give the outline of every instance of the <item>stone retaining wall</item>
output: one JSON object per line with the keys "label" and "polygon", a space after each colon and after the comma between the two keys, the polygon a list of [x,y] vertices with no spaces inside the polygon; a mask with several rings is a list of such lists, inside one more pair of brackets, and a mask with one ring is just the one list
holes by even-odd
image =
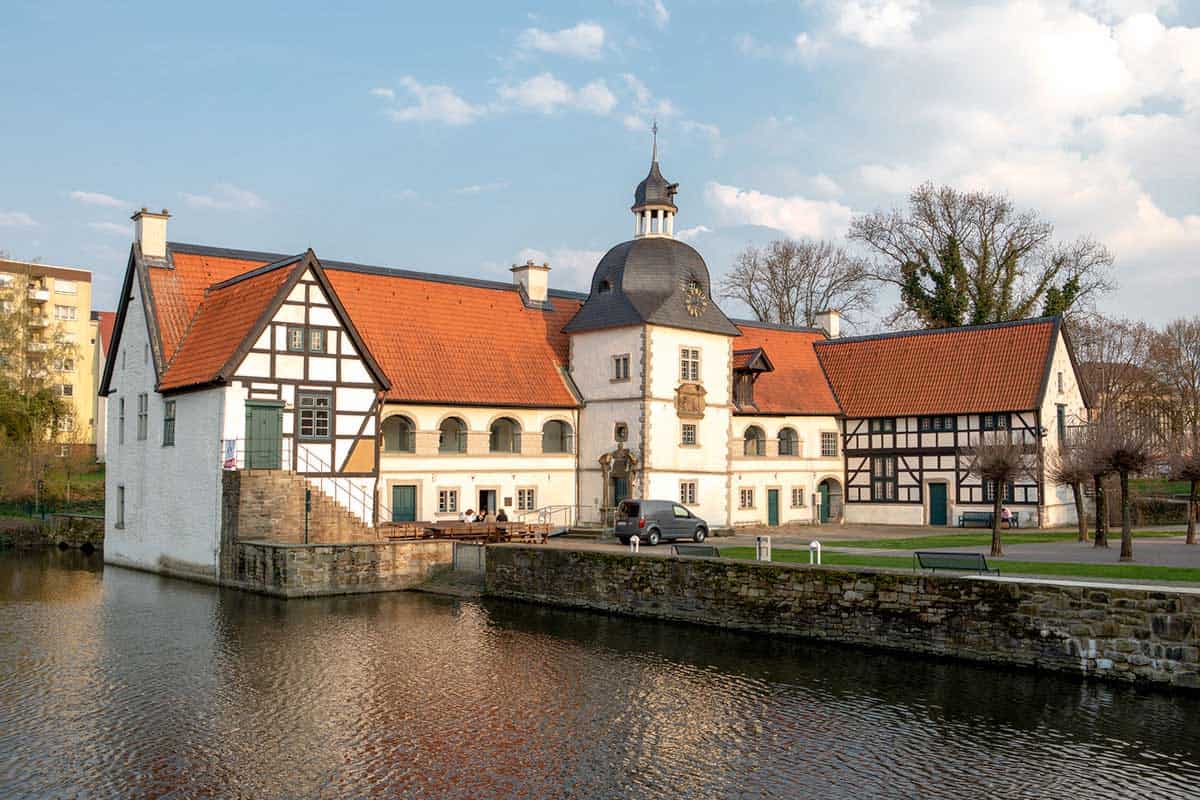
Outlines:
{"label": "stone retaining wall", "polygon": [[61,546],[81,548],[86,545],[98,550],[104,546],[104,522],[102,517],[52,514],[45,520],[7,520],[0,524],[0,539],[12,546],[19,548],[33,548],[49,546]]}
{"label": "stone retaining wall", "polygon": [[724,559],[690,559],[501,545],[487,548],[485,589],[489,595],[553,604],[827,640],[905,651],[1040,668],[1124,681],[1200,689],[1200,592],[1126,588],[1094,588],[1051,582],[985,580],[844,567],[836,568],[762,563]]}
{"label": "stone retaining wall", "polygon": [[224,562],[230,570],[222,575],[221,582],[242,589],[283,597],[297,597],[401,590],[413,588],[441,569],[449,569],[453,559],[453,541],[413,541],[390,543],[306,545],[269,542],[237,542],[232,545],[232,558]]}

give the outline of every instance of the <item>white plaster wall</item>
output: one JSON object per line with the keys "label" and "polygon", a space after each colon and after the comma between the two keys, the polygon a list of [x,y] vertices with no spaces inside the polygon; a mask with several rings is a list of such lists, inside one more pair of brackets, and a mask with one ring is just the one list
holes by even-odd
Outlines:
{"label": "white plaster wall", "polygon": [[[136,280],[122,331],[119,349],[126,352],[123,369],[120,350],[116,354],[107,413],[105,540],[104,561],[156,571],[175,570],[216,576],[219,541],[221,484],[220,449],[223,390],[213,389],[177,395],[175,446],[162,446],[163,397],[154,391],[155,379],[153,364],[145,364],[141,356],[147,337],[145,311]],[[144,391],[149,394],[148,438],[137,441],[137,396]],[[125,526],[116,528],[118,485],[125,487]],[[125,440],[120,444],[118,417],[121,397],[125,399]]]}
{"label": "white plaster wall", "polygon": [[727,475],[722,472],[717,474],[707,473],[675,472],[652,472],[647,475],[647,498],[680,502],[679,483],[684,480],[697,482],[697,504],[687,506],[692,513],[703,519],[714,529],[727,527],[726,491]]}
{"label": "white plaster wall", "polygon": [[[820,452],[820,433],[825,431],[837,434],[838,421],[832,416],[798,416],[778,417],[737,415],[732,418],[732,427],[728,445],[730,461],[729,503],[733,525],[757,524],[766,526],[768,519],[767,489],[780,489],[780,524],[814,522],[816,512],[815,495],[817,484],[826,477],[833,476],[841,483],[843,468],[841,456],[821,457]],[[766,456],[744,456],[744,432],[752,424],[762,428],[766,437]],[[800,443],[799,456],[778,456],[778,433],[784,428],[796,430]],[[741,488],[754,488],[756,505],[750,509],[740,509]],[[791,507],[791,494],[794,487],[804,487],[805,503],[801,508]]]}
{"label": "white plaster wall", "polygon": [[[574,409],[525,409],[386,404],[381,418],[385,423],[388,417],[399,415],[408,417],[415,424],[415,453],[398,453],[380,450],[380,489],[382,506],[391,509],[393,484],[417,485],[417,518],[424,520],[453,519],[458,513],[441,514],[437,512],[438,489],[459,488],[461,510],[478,507],[478,489],[496,489],[499,506],[508,496],[513,501],[506,513],[514,517],[517,488],[534,488],[536,492],[535,506],[576,505],[575,453],[541,453],[542,427],[549,420],[560,420],[576,427]],[[489,431],[491,422],[502,417],[516,419],[522,430],[521,453],[489,453]],[[467,453],[438,453],[438,432],[441,421],[455,415],[468,425]]]}
{"label": "white plaster wall", "polygon": [[[1060,331],[1056,339],[1044,401],[1040,411],[1042,427],[1047,431],[1043,441],[1044,462],[1048,469],[1055,461],[1059,449],[1060,433],[1057,421],[1057,404],[1066,405],[1067,425],[1078,424],[1087,421],[1087,413],[1078,379],[1071,362],[1065,339]],[[1077,520],[1072,491],[1068,486],[1052,484],[1047,476],[1045,480],[1045,524],[1050,526],[1075,525]],[[1060,372],[1063,377],[1063,389],[1059,392],[1057,376]]]}
{"label": "white plaster wall", "polygon": [[[642,377],[643,326],[631,326],[572,334],[570,338],[570,374],[585,401],[642,396]],[[626,381],[614,381],[613,356],[630,354],[630,379]]]}

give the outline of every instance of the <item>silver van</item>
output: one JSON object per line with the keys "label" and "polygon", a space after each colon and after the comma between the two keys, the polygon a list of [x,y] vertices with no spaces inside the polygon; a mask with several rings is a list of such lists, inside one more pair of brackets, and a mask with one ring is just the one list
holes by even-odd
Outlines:
{"label": "silver van", "polygon": [[689,539],[698,543],[704,541],[708,533],[707,522],[693,514],[681,504],[671,501],[649,500],[624,500],[618,505],[615,522],[615,533],[622,544],[627,544],[635,534],[643,542],[652,546],[663,540]]}

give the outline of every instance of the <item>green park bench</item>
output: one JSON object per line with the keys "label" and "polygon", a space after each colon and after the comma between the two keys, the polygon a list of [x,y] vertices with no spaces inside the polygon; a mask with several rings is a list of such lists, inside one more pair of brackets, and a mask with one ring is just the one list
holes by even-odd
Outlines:
{"label": "green park bench", "polygon": [[959,571],[1000,574],[1000,569],[989,567],[985,555],[976,553],[940,552],[918,551],[913,553],[914,561],[914,573],[919,568],[935,572],[938,570]]}
{"label": "green park bench", "polygon": [[676,544],[672,546],[672,554],[677,556],[690,557],[713,558],[719,558],[720,554],[719,550],[716,546],[697,544]]}
{"label": "green park bench", "polygon": [[968,511],[959,514],[959,527],[968,527],[973,526],[992,528],[993,520],[993,512],[982,512]]}

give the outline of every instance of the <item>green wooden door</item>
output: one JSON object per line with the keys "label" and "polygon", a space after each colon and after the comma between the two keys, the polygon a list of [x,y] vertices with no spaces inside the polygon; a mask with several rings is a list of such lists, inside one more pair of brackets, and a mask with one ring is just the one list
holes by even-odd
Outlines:
{"label": "green wooden door", "polygon": [[282,417],[282,405],[275,403],[265,404],[247,402],[246,410],[245,466],[249,469],[279,469],[281,465]]}
{"label": "green wooden door", "polygon": [[394,485],[392,489],[392,522],[410,522],[416,520],[416,486],[410,485]]}
{"label": "green wooden door", "polygon": [[625,499],[629,499],[629,484],[627,478],[612,477],[611,480],[612,495],[613,505],[615,506]]}
{"label": "green wooden door", "polygon": [[943,483],[931,483],[929,487],[929,524],[935,526],[944,526],[948,524],[947,492],[947,485]]}
{"label": "green wooden door", "polygon": [[768,509],[768,526],[779,526],[779,489],[768,489],[767,493]]}
{"label": "green wooden door", "polygon": [[819,521],[822,523],[828,523],[830,519],[829,500],[829,488],[827,483],[822,482],[818,488],[820,499],[820,512]]}

